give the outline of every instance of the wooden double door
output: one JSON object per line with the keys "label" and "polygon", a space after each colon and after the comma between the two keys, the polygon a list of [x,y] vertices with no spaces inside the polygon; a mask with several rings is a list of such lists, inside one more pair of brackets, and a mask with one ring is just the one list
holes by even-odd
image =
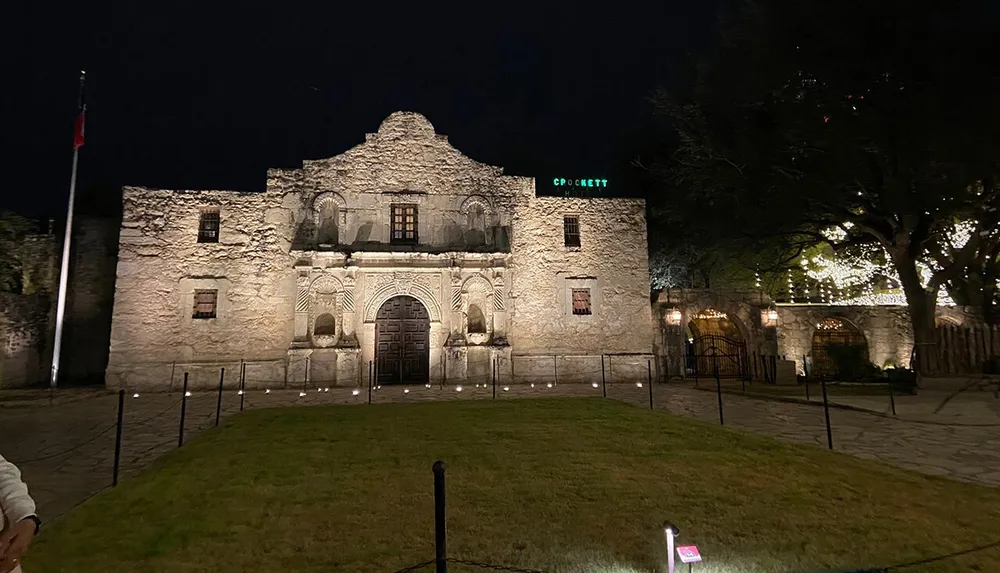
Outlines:
{"label": "wooden double door", "polygon": [[429,314],[421,302],[409,296],[398,296],[390,299],[384,303],[377,313],[375,334],[376,338],[375,351],[378,384],[423,384],[429,380]]}

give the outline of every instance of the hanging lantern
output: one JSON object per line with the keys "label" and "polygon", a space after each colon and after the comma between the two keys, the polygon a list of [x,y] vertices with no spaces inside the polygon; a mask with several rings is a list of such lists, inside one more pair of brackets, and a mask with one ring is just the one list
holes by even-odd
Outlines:
{"label": "hanging lantern", "polygon": [[670,326],[680,326],[682,319],[682,313],[678,308],[674,307],[667,310],[665,317],[666,323]]}

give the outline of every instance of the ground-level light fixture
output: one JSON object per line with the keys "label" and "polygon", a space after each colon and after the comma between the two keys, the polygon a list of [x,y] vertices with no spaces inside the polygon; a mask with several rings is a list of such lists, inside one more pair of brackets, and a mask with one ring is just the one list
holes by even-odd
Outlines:
{"label": "ground-level light fixture", "polygon": [[665,315],[665,320],[669,326],[680,326],[682,319],[682,314],[680,309],[673,307],[668,309]]}
{"label": "ground-level light fixture", "polygon": [[506,387],[503,387],[503,391],[509,391],[509,387],[508,386],[504,386]]}
{"label": "ground-level light fixture", "polygon": [[426,383],[425,385],[425,389],[426,388],[430,389],[431,388],[431,384],[430,383]]}
{"label": "ground-level light fixture", "polygon": [[132,397],[135,398],[139,398],[139,393],[134,393]]}
{"label": "ground-level light fixture", "polygon": [[599,386],[598,383],[594,382],[593,384],[592,382],[592,387],[595,388],[597,388]]}
{"label": "ground-level light fixture", "polygon": [[553,384],[551,383],[547,383],[547,388],[552,388],[553,386]]}
{"label": "ground-level light fixture", "polygon": [[270,394],[271,392],[271,390],[270,389],[266,389],[265,392],[265,394]]}
{"label": "ground-level light fixture", "polygon": [[299,397],[303,397],[306,396],[306,392],[302,391],[300,392],[299,393]]}
{"label": "ground-level light fixture", "polygon": [[407,394],[411,391],[407,388],[405,389],[404,390],[404,394]]}
{"label": "ground-level light fixture", "polygon": [[355,389],[351,391],[353,396],[358,396],[360,393],[361,392],[357,389]]}
{"label": "ground-level light fixture", "polygon": [[455,387],[457,392],[461,392],[462,391],[462,387],[463,386],[459,385]]}
{"label": "ground-level light fixture", "polygon": [[668,568],[668,573],[675,573],[675,559],[674,555],[675,549],[675,539],[679,534],[679,529],[669,521],[663,523],[663,527],[667,546]]}
{"label": "ground-level light fixture", "polygon": [[637,382],[636,385],[639,389],[640,388],[643,386],[641,382]]}
{"label": "ground-level light fixture", "polygon": [[193,394],[189,391],[188,391],[186,392],[185,393],[185,397],[191,397],[192,395]]}

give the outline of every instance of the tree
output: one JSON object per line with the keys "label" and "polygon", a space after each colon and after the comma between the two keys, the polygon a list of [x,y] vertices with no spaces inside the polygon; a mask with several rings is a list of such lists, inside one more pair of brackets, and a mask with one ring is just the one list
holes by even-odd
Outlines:
{"label": "tree", "polygon": [[[906,298],[918,353],[918,367],[924,374],[935,372],[934,313],[939,289],[948,285],[959,286],[963,276],[980,261],[995,261],[1000,239],[998,230],[1000,134],[994,129],[1000,116],[996,62],[982,56],[992,52],[992,16],[984,5],[892,1],[752,0],[740,3],[722,19],[720,46],[700,64],[695,88],[686,98],[663,92],[656,97],[659,110],[669,117],[681,143],[675,155],[659,168],[671,190],[684,185],[688,196],[743,212],[738,221],[745,235],[761,239],[779,237],[827,245],[837,252],[857,248],[882,248]],[[974,225],[965,244],[955,245],[950,240],[964,221]],[[823,232],[832,227],[841,231],[835,238]],[[926,280],[920,275],[921,264],[931,271]]]}

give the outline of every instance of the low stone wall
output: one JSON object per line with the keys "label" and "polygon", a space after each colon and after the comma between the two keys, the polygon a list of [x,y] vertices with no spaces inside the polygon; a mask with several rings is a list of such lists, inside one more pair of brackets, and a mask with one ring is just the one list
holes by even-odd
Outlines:
{"label": "low stone wall", "polygon": [[603,379],[609,384],[629,382],[641,382],[647,380],[649,369],[656,379],[656,357],[652,354],[542,355],[512,355],[512,371],[501,375],[501,381],[507,380],[506,375],[512,375],[511,380],[515,383],[601,383]]}

